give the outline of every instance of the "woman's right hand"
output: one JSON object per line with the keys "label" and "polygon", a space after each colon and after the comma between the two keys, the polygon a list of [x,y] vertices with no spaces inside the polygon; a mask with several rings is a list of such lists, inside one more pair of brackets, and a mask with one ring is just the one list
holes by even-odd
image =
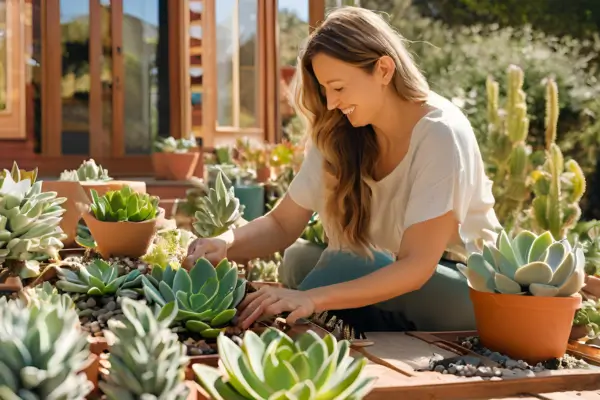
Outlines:
{"label": "woman's right hand", "polygon": [[189,246],[187,255],[183,263],[183,267],[189,271],[196,263],[198,259],[203,257],[207,259],[211,264],[216,265],[222,260],[227,257],[227,245],[224,240],[217,238],[197,238]]}

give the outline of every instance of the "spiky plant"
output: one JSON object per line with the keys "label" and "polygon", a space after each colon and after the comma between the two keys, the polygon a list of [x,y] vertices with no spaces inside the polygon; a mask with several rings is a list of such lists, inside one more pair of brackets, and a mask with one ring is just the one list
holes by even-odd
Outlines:
{"label": "spiky plant", "polygon": [[235,227],[236,222],[241,219],[243,213],[244,207],[236,197],[233,186],[226,187],[231,184],[230,180],[224,175],[222,171],[218,172],[214,188],[210,188],[208,194],[200,199],[201,205],[195,215],[197,222],[193,223],[193,227],[200,237],[206,238],[217,236]]}
{"label": "spiky plant", "polygon": [[469,257],[466,265],[458,264],[459,270],[464,274],[472,288],[479,291],[512,294],[557,297],[567,297],[579,292],[584,285],[585,274],[584,270],[585,258],[583,251],[580,246],[572,247],[567,240],[555,241],[548,230],[539,236],[529,231],[523,230],[512,239],[503,231],[499,234],[496,245],[485,244],[482,253],[472,253]]}
{"label": "spiky plant", "polygon": [[99,181],[103,182],[112,180],[113,178],[109,176],[108,171],[101,166],[96,164],[95,160],[91,159],[85,161],[79,166],[77,170],[66,170],[61,173],[59,180],[64,181]]}
{"label": "spiky plant", "polygon": [[106,381],[99,381],[99,387],[109,400],[130,400],[143,399],[170,400],[183,400],[187,398],[190,389],[184,384],[185,368],[189,360],[186,354],[186,347],[178,341],[178,336],[168,328],[178,312],[176,303],[171,303],[171,307],[164,307],[157,317],[148,306],[140,302],[125,298],[121,304],[124,317],[121,321],[113,320],[108,321],[109,329],[105,334],[111,344],[109,360],[110,366]]}
{"label": "spiky plant", "polygon": [[314,331],[308,331],[293,340],[279,329],[268,328],[259,336],[252,331],[245,332],[241,347],[222,333],[217,340],[223,375],[219,369],[201,364],[194,364],[192,368],[199,382],[209,393],[211,397],[217,400],[242,399],[287,399],[326,400],[361,399],[368,394],[376,378],[366,376],[364,369],[368,361],[363,357],[355,358],[349,355],[350,345],[346,340],[338,341],[330,334],[323,338],[319,337]]}
{"label": "spiky plant", "polygon": [[[40,272],[40,262],[58,257],[58,250],[63,247],[62,240],[67,237],[59,226],[65,210],[61,205],[67,198],[57,197],[57,192],[42,192],[42,181],[33,182],[28,178],[15,181],[12,174],[6,173],[0,184],[0,265],[4,264],[4,268],[10,268],[7,273],[18,275],[24,279],[38,276]],[[18,173],[16,178],[22,178]]]}
{"label": "spiky plant", "polygon": [[69,295],[59,293],[58,290],[47,281],[45,281],[40,285],[26,288],[19,294],[20,298],[27,304],[33,304],[39,308],[44,307],[45,304],[56,305],[66,310],[69,309],[75,309],[75,304]]}
{"label": "spiky plant", "polygon": [[45,399],[64,400],[84,400],[94,387],[88,380],[84,371],[90,354],[86,334],[80,330],[77,313],[71,308],[65,308],[57,303],[30,303],[26,307],[23,302],[0,298],[0,399],[16,399],[41,400]]}

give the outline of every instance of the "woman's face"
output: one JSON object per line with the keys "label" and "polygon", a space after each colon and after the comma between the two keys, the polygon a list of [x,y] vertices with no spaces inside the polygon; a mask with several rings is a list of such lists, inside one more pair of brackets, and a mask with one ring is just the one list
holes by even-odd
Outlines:
{"label": "woman's face", "polygon": [[329,110],[338,109],[346,115],[350,123],[355,127],[365,126],[372,123],[383,104],[386,85],[389,81],[386,77],[386,72],[390,66],[380,62],[372,75],[360,68],[322,53],[320,53],[313,57],[312,64],[313,69],[322,91],[327,100],[327,106]]}

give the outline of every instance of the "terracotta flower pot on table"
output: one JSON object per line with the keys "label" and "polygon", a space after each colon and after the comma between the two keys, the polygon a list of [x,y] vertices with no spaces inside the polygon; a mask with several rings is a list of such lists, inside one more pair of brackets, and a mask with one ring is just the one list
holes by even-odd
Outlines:
{"label": "terracotta flower pot on table", "polygon": [[157,222],[161,216],[160,212],[156,218],[150,220],[139,222],[131,222],[127,221],[117,222],[107,222],[97,220],[91,211],[86,211],[83,215],[84,220],[97,244],[97,250],[103,258],[107,259],[110,257],[130,257],[135,258],[143,256],[147,251],[151,244],[154,235],[156,231]]}
{"label": "terracotta flower pot on table", "polygon": [[186,153],[163,153],[164,160],[168,174],[169,179],[177,181],[187,180],[193,176],[197,164],[200,156],[200,152],[191,151]]}
{"label": "terracotta flower pot on table", "polygon": [[60,223],[60,227],[67,236],[63,241],[65,248],[77,247],[75,240],[77,233],[77,227],[81,217],[81,213],[77,206],[77,203],[90,204],[90,199],[84,190],[80,182],[76,181],[42,181],[42,190],[45,192],[52,191],[57,192],[57,197],[65,197],[67,200],[61,205],[65,210]]}
{"label": "terracotta flower pot on table", "polygon": [[166,159],[165,154],[167,153],[159,152],[153,152],[151,157],[153,168],[154,174],[154,178],[160,180],[165,180],[169,178],[169,173]]}
{"label": "terracotta flower pot on table", "polygon": [[103,196],[109,191],[114,191],[119,190],[125,186],[129,186],[134,192],[141,193],[146,193],[146,183],[142,181],[114,180],[101,182],[95,181],[84,181],[80,182],[81,186],[84,188],[85,192],[91,202],[91,189],[95,189],[99,196]]}
{"label": "terracotta flower pot on table", "polygon": [[518,360],[520,359],[532,364],[547,360],[564,356],[566,352],[576,310],[580,307],[583,298],[578,294],[568,297],[548,297],[490,293],[478,291],[470,288],[470,297],[473,304],[478,334],[483,346]]}

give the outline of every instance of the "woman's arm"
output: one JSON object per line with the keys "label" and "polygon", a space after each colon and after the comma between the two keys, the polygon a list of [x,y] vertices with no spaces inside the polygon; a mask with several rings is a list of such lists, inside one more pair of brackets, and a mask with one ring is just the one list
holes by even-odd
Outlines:
{"label": "woman's arm", "polygon": [[253,220],[242,226],[218,236],[228,244],[227,256],[230,260],[245,261],[260,257],[264,257],[288,247],[299,237],[306,226],[313,212],[300,206],[286,194],[280,202],[266,215]]}
{"label": "woman's arm", "polygon": [[419,289],[430,279],[444,251],[458,228],[458,223],[451,210],[442,216],[412,225],[404,233],[397,261],[377,271],[358,279],[333,285],[311,289],[306,292],[314,304],[316,313],[328,310],[333,310],[357,308],[381,302]]}

